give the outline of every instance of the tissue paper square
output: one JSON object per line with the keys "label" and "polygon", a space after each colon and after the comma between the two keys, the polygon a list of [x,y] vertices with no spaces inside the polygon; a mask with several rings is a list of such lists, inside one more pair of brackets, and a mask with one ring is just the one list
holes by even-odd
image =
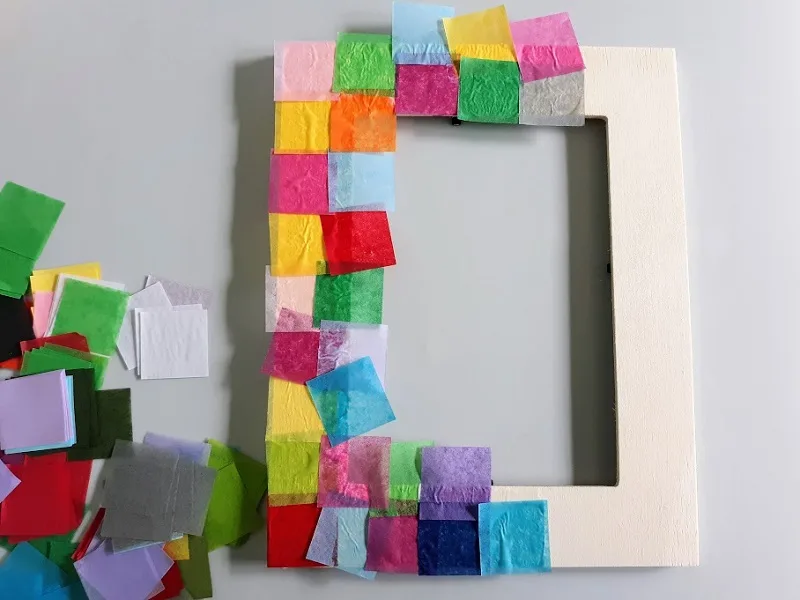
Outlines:
{"label": "tissue paper square", "polygon": [[324,428],[306,386],[277,378],[270,378],[266,437],[266,441],[295,441],[318,442],[324,433]]}
{"label": "tissue paper square", "polygon": [[138,316],[141,330],[140,346],[141,352],[140,375],[142,379],[157,379],[207,377],[209,373],[208,317],[206,309],[192,309],[194,310],[140,312]]}
{"label": "tissue paper square", "polygon": [[398,65],[396,77],[396,96],[395,109],[397,115],[412,116],[456,116],[458,108],[459,82],[457,73],[452,65],[445,66],[425,65]]}
{"label": "tissue paper square", "polygon": [[532,501],[484,503],[479,506],[480,558],[482,575],[549,572],[551,568],[550,557],[547,500]]}
{"label": "tissue paper square", "polygon": [[319,326],[321,320],[326,320],[347,322],[380,324],[382,320],[383,290],[383,268],[336,276],[328,275],[321,275],[316,278],[313,319],[315,326]]}
{"label": "tissue paper square", "polygon": [[324,153],[328,151],[330,146],[329,126],[330,108],[330,102],[275,102],[275,134],[274,151],[278,154],[297,154]]}
{"label": "tissue paper square", "polygon": [[0,247],[17,255],[28,259],[37,260],[41,254],[56,224],[64,206],[63,202],[12,182],[7,182],[0,191],[0,214],[4,215],[0,223]]}
{"label": "tissue paper square", "polygon": [[316,215],[302,215],[271,213],[269,216],[271,273],[276,276],[314,275],[325,271],[324,245],[320,217]]}
{"label": "tissue paper square", "polygon": [[417,539],[418,523],[416,517],[381,517],[369,519],[368,528],[368,539],[366,569],[380,572],[418,574],[418,543]]}
{"label": "tissue paper square", "polygon": [[489,501],[491,492],[491,450],[485,447],[427,447],[422,449],[422,464],[420,502],[420,520],[466,520],[473,521],[477,519],[477,504]]}
{"label": "tissue paper square", "polygon": [[574,73],[542,79],[523,84],[520,94],[520,124],[550,126],[582,126],[585,122],[584,95],[584,71],[579,71]]}
{"label": "tissue paper square", "polygon": [[388,505],[389,471],[389,450],[391,441],[388,437],[362,436],[332,447],[327,436],[322,439],[319,467],[319,480],[318,505],[326,507],[357,507],[379,509],[386,509]]}
{"label": "tissue paper square", "polygon": [[329,158],[329,212],[374,210],[381,211],[394,211],[395,202],[394,153],[330,153]]}
{"label": "tissue paper square", "polygon": [[454,61],[470,58],[512,62],[516,64],[516,57],[511,32],[505,7],[501,5],[491,9],[443,19],[443,26],[449,49]]}
{"label": "tissue paper square", "polygon": [[172,306],[192,306],[198,304],[203,308],[210,309],[213,295],[211,291],[205,288],[196,287],[154,275],[148,275],[145,286],[150,287],[158,283],[162,285]]}
{"label": "tissue paper square", "polygon": [[276,154],[271,155],[269,203],[269,211],[276,213],[301,214],[320,214],[328,212],[328,158],[326,154]]}
{"label": "tissue paper square", "polygon": [[338,533],[338,517],[337,510],[333,508],[323,508],[320,514],[313,537],[306,555],[307,559],[326,566],[336,566],[336,552]]}
{"label": "tissue paper square", "polygon": [[306,559],[306,555],[314,535],[321,509],[314,504],[281,506],[268,506],[267,511],[267,567],[320,567],[319,563]]}
{"label": "tissue paper square", "polygon": [[420,520],[418,524],[418,549],[419,575],[481,575],[478,527],[478,522],[458,521],[426,521]]}
{"label": "tissue paper square", "polygon": [[394,90],[394,65],[391,48],[392,42],[390,35],[358,33],[339,33],[336,46],[333,90],[337,92],[357,93],[368,91],[383,91],[390,92]]}
{"label": "tissue paper square", "polygon": [[394,62],[399,65],[451,65],[451,57],[440,24],[442,19],[456,16],[454,7],[414,3],[394,2],[392,14],[392,50]]}
{"label": "tissue paper square", "polygon": [[385,380],[386,359],[388,340],[388,327],[384,325],[356,324],[333,321],[322,321],[320,328],[320,338],[317,374],[321,375],[365,357],[370,357],[379,379],[383,385]]}
{"label": "tissue paper square", "polygon": [[363,569],[367,558],[367,538],[366,529],[368,514],[367,508],[342,508],[337,510],[338,522],[337,549],[337,566],[349,569]]}
{"label": "tissue paper square", "polygon": [[79,332],[87,338],[91,352],[109,357],[115,350],[118,336],[126,313],[129,294],[123,291],[74,279],[65,279],[63,288],[53,321],[53,326],[48,335],[56,335],[73,332]]}
{"label": "tissue paper square", "polygon": [[567,13],[560,13],[544,17],[525,20],[511,23],[510,28],[523,82],[529,82],[561,75],[565,75],[586,69],[573,27]]}
{"label": "tissue paper square", "polygon": [[360,211],[320,216],[323,233],[328,270],[330,274],[337,275],[396,265],[396,259],[388,220],[386,212]]}
{"label": "tissue paper square", "polygon": [[288,309],[282,309],[277,331],[273,335],[268,352],[261,370],[262,373],[301,384],[317,375],[317,358],[320,340],[320,331],[311,329],[312,321],[312,315],[301,315]]}
{"label": "tissue paper square", "polygon": [[515,62],[464,58],[460,66],[460,89],[458,109],[458,118],[464,121],[515,124],[519,123],[519,68]]}
{"label": "tissue paper square", "polygon": [[152,308],[171,308],[171,304],[161,282],[157,283],[131,295],[128,300],[127,309],[125,313],[117,342],[117,349],[127,370],[131,370],[137,367],[137,355],[135,342],[133,317],[135,309]]}
{"label": "tissue paper square", "polygon": [[285,308],[304,314],[312,314],[314,309],[315,276],[274,277],[268,265],[265,276],[265,320],[267,332],[274,331],[277,325],[281,310]]}
{"label": "tissue paper square", "polygon": [[394,98],[377,95],[348,95],[342,94],[338,100],[332,103],[330,116],[331,138],[331,151],[342,152],[394,152],[396,148],[396,135],[397,125]]}
{"label": "tissue paper square", "polygon": [[318,469],[320,453],[320,442],[300,442],[272,441],[267,443],[268,491],[269,506],[279,506],[314,503],[317,501],[318,478]]}
{"label": "tissue paper square", "polygon": [[274,92],[276,101],[321,101],[330,100],[334,95],[332,91],[335,49],[336,44],[332,42],[275,42]]}
{"label": "tissue paper square", "polygon": [[371,359],[366,357],[310,380],[306,384],[328,435],[333,446],[370,431],[384,424],[394,421],[395,417]]}

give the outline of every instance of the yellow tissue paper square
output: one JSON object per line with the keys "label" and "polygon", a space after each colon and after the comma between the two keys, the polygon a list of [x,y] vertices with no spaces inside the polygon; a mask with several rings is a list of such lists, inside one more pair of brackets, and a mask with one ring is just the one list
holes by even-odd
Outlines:
{"label": "yellow tissue paper square", "polygon": [[188,535],[184,535],[184,536],[176,540],[171,541],[164,545],[164,551],[173,561],[190,560],[189,542]]}
{"label": "yellow tissue paper square", "polygon": [[48,269],[34,270],[30,277],[31,293],[44,292],[54,292],[56,287],[58,276],[62,274],[78,276],[96,280],[100,280],[102,276],[100,263],[86,263]]}
{"label": "yellow tissue paper square", "polygon": [[309,153],[327,153],[330,147],[330,102],[275,102],[275,146],[274,150],[276,154]]}
{"label": "yellow tissue paper square", "polygon": [[459,61],[462,57],[502,61],[510,61],[517,62],[509,23],[505,7],[499,6],[491,9],[443,19],[443,25],[449,50],[454,61]]}
{"label": "yellow tissue paper square", "polygon": [[288,441],[319,442],[324,434],[324,429],[307,387],[304,385],[272,377],[269,383],[269,396],[268,401],[266,441]]}
{"label": "yellow tissue paper square", "polygon": [[325,262],[324,245],[321,222],[319,215],[301,215],[277,213],[270,213],[269,217],[271,268],[272,275],[277,276],[308,275],[325,274]]}

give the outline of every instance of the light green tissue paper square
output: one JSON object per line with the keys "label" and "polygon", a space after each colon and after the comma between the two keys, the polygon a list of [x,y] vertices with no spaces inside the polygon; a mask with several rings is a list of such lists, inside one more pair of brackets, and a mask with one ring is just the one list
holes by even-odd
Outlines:
{"label": "light green tissue paper square", "polygon": [[63,291],[50,335],[57,335],[72,332],[77,332],[86,337],[91,352],[105,356],[109,356],[114,353],[118,336],[127,308],[129,293],[74,279],[69,279],[64,282]]}

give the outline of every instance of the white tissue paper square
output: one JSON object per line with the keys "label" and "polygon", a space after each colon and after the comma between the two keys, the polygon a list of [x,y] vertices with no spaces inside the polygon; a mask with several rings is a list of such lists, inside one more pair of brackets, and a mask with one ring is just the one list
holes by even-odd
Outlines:
{"label": "white tissue paper square", "polygon": [[117,348],[127,370],[131,370],[137,367],[138,363],[134,319],[134,309],[158,308],[171,309],[171,304],[161,283],[156,283],[130,296],[128,304],[128,309],[124,317],[117,343]]}
{"label": "white tissue paper square", "polygon": [[163,286],[170,301],[173,306],[200,304],[206,309],[210,308],[212,298],[212,294],[210,290],[191,286],[153,275],[148,275],[146,281],[146,288],[156,283],[160,282]]}
{"label": "white tissue paper square", "polygon": [[141,372],[140,368],[141,364],[141,343],[140,345],[141,335],[140,314],[144,312],[171,311],[198,310],[202,310],[202,305],[198,304],[188,305],[174,306],[170,308],[152,308],[134,309],[133,323],[134,327],[134,335],[136,351],[136,374],[141,377]]}
{"label": "white tissue paper square", "polygon": [[195,310],[164,310],[146,311],[137,313],[139,332],[140,357],[139,370],[141,379],[161,379],[207,377],[209,373],[208,314],[205,309]]}

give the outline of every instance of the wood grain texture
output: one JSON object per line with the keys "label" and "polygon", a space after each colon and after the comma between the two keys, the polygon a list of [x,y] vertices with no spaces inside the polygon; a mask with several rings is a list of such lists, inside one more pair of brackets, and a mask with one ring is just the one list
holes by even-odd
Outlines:
{"label": "wood grain texture", "polygon": [[675,50],[583,47],[586,69],[586,115],[608,119],[609,186],[613,282],[613,304],[618,442],[619,480],[617,487],[493,487],[492,500],[548,499],[552,567],[690,566],[699,564],[699,555],[691,339],[684,194]]}

